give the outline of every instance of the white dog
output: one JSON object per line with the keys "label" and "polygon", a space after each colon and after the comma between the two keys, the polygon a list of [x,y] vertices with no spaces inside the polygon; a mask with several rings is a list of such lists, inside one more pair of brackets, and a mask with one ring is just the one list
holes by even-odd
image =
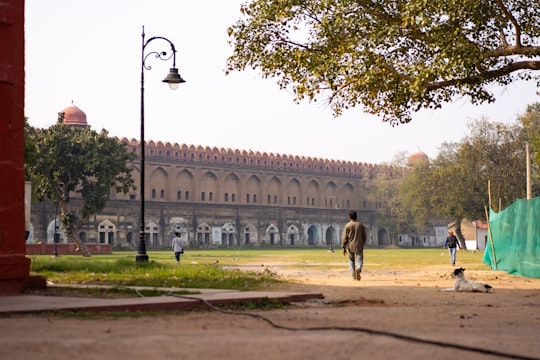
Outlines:
{"label": "white dog", "polygon": [[464,273],[465,269],[463,268],[459,268],[452,271],[451,275],[454,279],[454,287],[452,288],[442,289],[441,291],[471,292],[478,292],[489,293],[493,292],[493,288],[489,285],[484,283],[470,280],[465,277]]}

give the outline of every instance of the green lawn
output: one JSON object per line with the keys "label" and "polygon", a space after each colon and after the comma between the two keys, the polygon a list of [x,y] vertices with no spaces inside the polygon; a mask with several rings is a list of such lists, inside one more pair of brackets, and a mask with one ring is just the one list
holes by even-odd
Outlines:
{"label": "green lawn", "polygon": [[[32,256],[31,274],[44,276],[53,283],[99,284],[131,286],[198,288],[221,288],[243,290],[254,290],[266,288],[274,283],[284,281],[257,271],[250,272],[230,269],[235,266],[254,265],[257,270],[259,265],[278,265],[289,268],[326,268],[339,269],[348,266],[347,259],[338,247],[334,253],[320,247],[319,249],[264,249],[210,250],[187,249],[181,260],[181,265],[177,265],[172,251],[148,251],[150,261],[146,264],[136,264],[135,260],[136,252],[116,252],[111,255],[97,255],[87,258],[79,256],[63,256],[56,258],[44,255]],[[448,264],[450,257],[445,249],[366,249],[364,270],[418,270]],[[457,256],[460,263],[469,270],[483,270],[488,268],[482,263],[483,251],[459,251]],[[214,266],[217,261],[220,266]]]}

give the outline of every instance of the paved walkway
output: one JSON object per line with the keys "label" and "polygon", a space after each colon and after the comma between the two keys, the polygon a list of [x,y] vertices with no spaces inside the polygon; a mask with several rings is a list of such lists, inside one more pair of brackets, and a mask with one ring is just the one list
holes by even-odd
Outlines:
{"label": "paved walkway", "polygon": [[[234,303],[271,301],[286,302],[300,302],[312,299],[322,299],[323,295],[319,293],[308,293],[261,291],[243,291],[216,289],[152,288],[148,287],[129,287],[136,292],[142,290],[159,290],[164,292],[163,296],[106,299],[100,298],[29,295],[0,296],[0,314],[13,313],[30,313],[72,311],[158,311],[185,310],[207,307],[212,305],[221,306]],[[61,285],[55,284],[54,287],[103,288],[103,286],[79,285]],[[194,293],[187,295],[174,295],[170,292],[185,291]]]}

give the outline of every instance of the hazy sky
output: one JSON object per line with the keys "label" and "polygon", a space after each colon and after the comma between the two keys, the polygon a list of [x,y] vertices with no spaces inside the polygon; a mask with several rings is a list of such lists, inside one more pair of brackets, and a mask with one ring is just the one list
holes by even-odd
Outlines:
{"label": "hazy sky", "polygon": [[[227,43],[227,27],[238,19],[241,0],[182,1],[174,0],[26,0],[26,95],[25,114],[33,127],[48,127],[56,122],[58,113],[73,103],[86,113],[88,122],[94,130],[107,129],[112,136],[140,139],[140,83],[142,26],[145,26],[146,39],[155,36],[167,37],[177,48],[177,66],[182,77],[187,81],[174,92],[161,82],[173,62],[149,58],[146,63],[153,68],[145,73],[145,139],[149,140],[334,159],[373,163],[390,162],[398,152],[413,153],[419,149],[435,158],[443,141],[458,141],[468,133],[467,122],[484,116],[494,121],[511,122],[531,104],[540,100],[534,83],[518,83],[495,91],[497,103],[478,106],[471,105],[464,98],[435,111],[426,111],[415,115],[411,123],[394,127],[382,122],[380,118],[365,114],[359,108],[347,111],[342,117],[334,118],[329,108],[317,103],[294,104],[292,95],[279,89],[274,79],[264,80],[254,71],[225,75],[226,58],[233,52]],[[168,43],[156,40],[149,45],[155,50],[169,50]]]}

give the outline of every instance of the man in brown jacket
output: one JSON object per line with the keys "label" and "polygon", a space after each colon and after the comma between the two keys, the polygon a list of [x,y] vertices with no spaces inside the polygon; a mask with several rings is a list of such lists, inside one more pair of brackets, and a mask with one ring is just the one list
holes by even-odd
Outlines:
{"label": "man in brown jacket", "polygon": [[364,226],[361,222],[357,221],[357,215],[356,211],[352,210],[349,213],[349,221],[345,226],[342,237],[342,244],[344,257],[348,253],[351,272],[354,280],[360,280],[363,262],[363,251],[367,236],[366,235],[366,231]]}

